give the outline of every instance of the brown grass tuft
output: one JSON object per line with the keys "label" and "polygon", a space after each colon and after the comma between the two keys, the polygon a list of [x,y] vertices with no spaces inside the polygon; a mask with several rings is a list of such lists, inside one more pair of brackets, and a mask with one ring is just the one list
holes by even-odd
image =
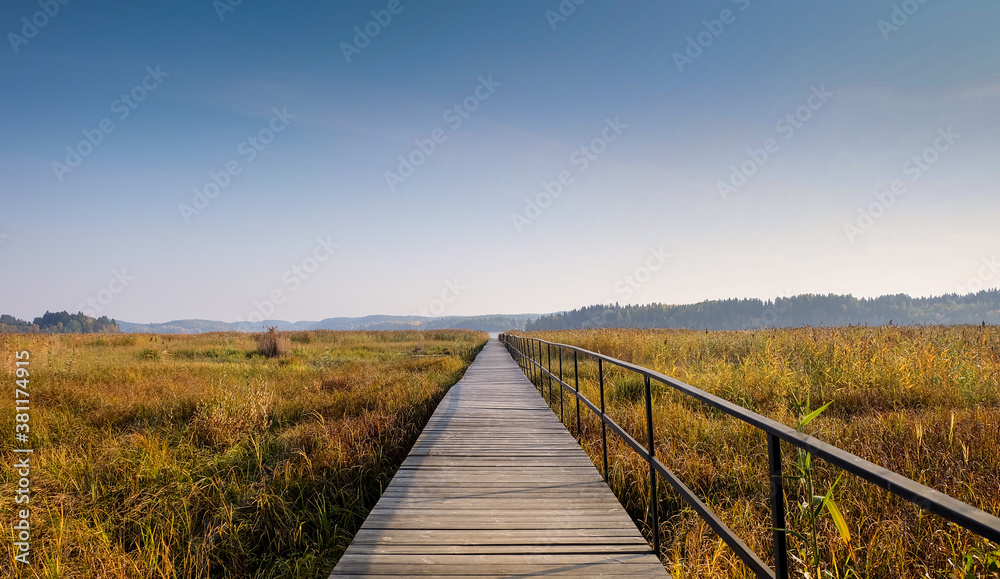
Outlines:
{"label": "brown grass tuft", "polygon": [[259,333],[256,337],[257,341],[257,352],[264,357],[272,358],[287,355],[290,350],[291,343],[288,337],[282,333],[275,327],[269,327],[266,332]]}

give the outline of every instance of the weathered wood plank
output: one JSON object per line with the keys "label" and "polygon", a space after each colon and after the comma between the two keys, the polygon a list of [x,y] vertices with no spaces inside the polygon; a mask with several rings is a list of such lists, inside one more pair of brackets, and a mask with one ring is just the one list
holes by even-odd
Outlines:
{"label": "weathered wood plank", "polygon": [[562,577],[670,577],[586,455],[498,342],[492,339],[464,376],[444,397],[403,464],[333,572],[330,578],[393,576],[445,577],[501,577],[535,575]]}
{"label": "weathered wood plank", "polygon": [[370,554],[387,555],[427,555],[444,554],[467,555],[504,555],[537,554],[559,555],[608,553],[621,554],[644,554],[648,552],[648,544],[601,544],[597,543],[581,544],[527,545],[454,545],[433,543],[417,544],[361,544],[357,545],[352,552],[356,555]]}

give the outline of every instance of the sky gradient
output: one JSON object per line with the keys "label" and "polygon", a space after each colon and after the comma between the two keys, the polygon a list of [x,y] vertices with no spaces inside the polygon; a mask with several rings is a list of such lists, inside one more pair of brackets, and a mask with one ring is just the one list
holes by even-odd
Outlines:
{"label": "sky gradient", "polygon": [[400,2],[298,3],[156,0],[141,2],[55,2],[12,0],[0,6],[0,78],[0,269],[0,312],[30,319],[47,311],[80,309],[136,323],[186,318],[315,320],[335,316],[429,313],[449,315],[559,311],[596,303],[689,303],[705,299],[823,293],[931,295],[998,286],[1000,244],[1000,5],[992,1],[846,1],[830,4],[718,0],[713,2]]}

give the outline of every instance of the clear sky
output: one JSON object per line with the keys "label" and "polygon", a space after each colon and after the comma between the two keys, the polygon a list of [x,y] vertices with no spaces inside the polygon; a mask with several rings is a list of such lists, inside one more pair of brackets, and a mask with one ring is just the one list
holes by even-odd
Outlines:
{"label": "clear sky", "polygon": [[696,2],[450,1],[279,2],[222,0],[70,1],[6,0],[0,11],[0,271],[0,312],[31,318],[48,311],[84,309],[131,322],[160,322],[179,318],[246,319],[255,311],[291,321],[372,314],[478,314],[558,311],[595,303],[691,303],[702,299],[824,293],[932,295],[1000,283],[1000,6],[993,0],[846,0],[825,3],[751,0]]}

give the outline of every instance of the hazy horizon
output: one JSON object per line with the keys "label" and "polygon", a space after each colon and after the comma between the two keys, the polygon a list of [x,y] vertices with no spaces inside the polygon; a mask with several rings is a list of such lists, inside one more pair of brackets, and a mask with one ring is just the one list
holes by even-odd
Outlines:
{"label": "hazy horizon", "polygon": [[705,300],[823,294],[936,296],[1000,286],[1000,179],[995,168],[1000,147],[1000,36],[1000,5],[979,0],[963,3],[853,0],[835,5],[767,4],[744,0],[675,6],[646,0],[619,6],[575,1],[423,4],[400,0],[286,6],[185,0],[130,5],[68,2],[47,13],[36,0],[0,6],[0,67],[5,77],[0,124],[0,265],[7,273],[0,289],[0,312],[30,319],[45,311],[83,310],[139,324],[185,319],[246,320],[252,316],[291,321],[372,315],[485,315],[500,312],[558,312],[606,302],[692,304]]}
{"label": "hazy horizon", "polygon": [[[893,294],[884,294],[872,296],[861,296],[849,294],[799,294],[765,298],[750,296],[709,299],[683,303],[649,302],[630,304],[614,302],[583,304],[564,309],[545,312],[494,312],[463,314],[450,314],[432,315],[430,311],[404,314],[383,313],[379,312],[364,314],[356,316],[324,315],[307,318],[289,319],[274,316],[260,320],[245,320],[214,318],[186,318],[178,317],[155,320],[131,320],[109,316],[116,321],[139,325],[156,325],[179,321],[193,321],[198,320],[231,324],[244,322],[277,321],[295,324],[321,322],[328,319],[344,318],[349,319],[359,319],[371,317],[422,317],[433,318],[507,316],[532,316],[539,317],[568,312],[594,306],[615,305],[649,305],[660,304],[672,306],[688,306],[706,302],[732,300],[749,300],[758,299],[766,303],[783,298],[792,298],[804,295],[838,295],[869,300],[887,296],[906,295],[914,300],[944,297],[953,293],[918,296],[898,292]],[[21,318],[29,322],[34,318],[39,317],[41,313]],[[954,294],[961,298],[971,296],[978,292],[972,292],[967,294]],[[987,291],[995,291],[999,288],[987,288]],[[91,315],[84,310],[84,314]]]}

